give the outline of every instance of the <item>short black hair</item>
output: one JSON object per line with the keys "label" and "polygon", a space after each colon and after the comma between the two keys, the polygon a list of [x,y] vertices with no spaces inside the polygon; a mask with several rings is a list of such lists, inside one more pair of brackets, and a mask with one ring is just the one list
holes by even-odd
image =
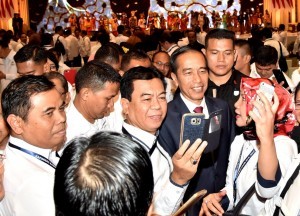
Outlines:
{"label": "short black hair", "polygon": [[272,38],[272,29],[268,27],[266,27],[262,29],[260,33],[262,37],[268,38]]}
{"label": "short black hair", "polygon": [[102,62],[104,62],[108,64],[115,64],[119,63],[120,59],[120,57],[123,54],[117,46],[119,46],[120,45],[110,42],[108,43],[103,45],[99,48],[95,54],[94,59],[94,60],[98,60]]}
{"label": "short black hair", "polygon": [[178,61],[176,61],[179,56],[186,53],[191,52],[195,52],[199,53],[204,56],[206,67],[207,65],[207,60],[205,55],[200,51],[193,48],[189,46],[183,46],[174,51],[172,55],[171,56],[170,63],[171,65],[171,69],[173,73],[177,74],[178,67],[177,62]]}
{"label": "short black hair", "polygon": [[52,50],[50,51],[51,50],[47,50],[46,53],[47,58],[52,61],[55,65],[56,69],[57,72],[59,68],[59,63],[55,55]]}
{"label": "short black hair", "polygon": [[55,33],[59,33],[58,32],[63,30],[62,26],[56,26],[55,29]]}
{"label": "short black hair", "polygon": [[235,39],[235,33],[232,31],[225,29],[220,29],[216,28],[218,29],[213,29],[208,32],[205,38],[205,48],[209,47],[208,46],[208,43],[210,39],[228,39],[232,40],[232,41],[234,45]]}
{"label": "short black hair", "polygon": [[84,65],[77,73],[75,79],[75,83],[76,93],[79,93],[82,88],[89,88],[94,90],[95,91],[101,90],[107,82],[114,83],[120,83],[121,77],[118,72],[117,72],[108,64],[95,60],[93,60]]}
{"label": "short black hair", "polygon": [[154,185],[151,161],[147,152],[142,146],[131,139],[126,135],[115,132],[99,132],[88,138],[82,137],[75,138],[66,148],[55,170],[54,196],[54,200],[56,208],[56,215],[71,216],[98,216],[107,215],[130,216],[146,216],[152,201],[153,191]]}
{"label": "short black hair", "polygon": [[4,117],[5,121],[9,115],[13,114],[21,118],[26,122],[28,115],[28,113],[31,107],[31,102],[30,98],[34,95],[43,92],[50,91],[56,86],[44,76],[26,75],[15,79],[11,81],[7,87],[3,90],[1,101],[3,117]]}
{"label": "short black hair", "polygon": [[56,79],[60,80],[61,83],[64,89],[64,93],[67,93],[69,90],[68,86],[68,82],[64,75],[60,74],[62,73],[52,71],[44,74],[50,81],[56,78]]}
{"label": "short black hair", "polygon": [[137,80],[151,80],[155,78],[157,78],[161,80],[165,90],[166,88],[166,83],[163,74],[155,68],[154,67],[150,67],[146,68],[146,67],[139,66],[137,67],[132,68],[125,73],[122,78],[120,87],[121,97],[124,98],[129,99],[127,100],[131,101],[131,97],[134,90],[133,82]]}
{"label": "short black hair", "polygon": [[254,62],[262,66],[266,66],[274,64],[276,64],[278,60],[278,54],[277,50],[273,47],[268,45],[266,45],[259,47],[259,48],[254,54]]}
{"label": "short black hair", "polygon": [[147,59],[151,62],[151,60],[147,53],[142,50],[138,49],[133,49],[135,50],[131,50],[124,54],[121,63],[121,68],[125,73],[126,71],[128,67],[127,67],[132,59],[138,60]]}
{"label": "short black hair", "polygon": [[34,63],[40,65],[40,64],[44,64],[47,62],[47,58],[46,51],[45,49],[37,45],[25,45],[16,53],[14,57],[14,61],[17,63],[21,63],[32,60]]}

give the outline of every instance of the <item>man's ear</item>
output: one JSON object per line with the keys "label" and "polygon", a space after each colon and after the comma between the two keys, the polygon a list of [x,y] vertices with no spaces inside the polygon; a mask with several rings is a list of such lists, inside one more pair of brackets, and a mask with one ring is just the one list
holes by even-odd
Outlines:
{"label": "man's ear", "polygon": [[82,88],[79,93],[80,95],[81,100],[86,101],[88,99],[91,89],[89,88]]}
{"label": "man's ear", "polygon": [[171,76],[172,80],[176,83],[176,86],[178,86],[178,81],[177,77],[175,73],[171,72]]}
{"label": "man's ear", "polygon": [[201,50],[204,55],[206,56],[206,50],[207,49],[203,48]]}
{"label": "man's ear", "polygon": [[128,99],[124,98],[121,98],[122,113],[126,116],[127,114],[128,116],[129,108],[129,103],[130,103]]}
{"label": "man's ear", "polygon": [[19,135],[23,132],[23,128],[24,120],[18,116],[14,115],[15,114],[10,114],[7,118],[7,122],[11,128],[15,133]]}
{"label": "man's ear", "polygon": [[246,63],[250,63],[252,57],[250,56],[252,55],[246,55],[244,56],[245,58]]}

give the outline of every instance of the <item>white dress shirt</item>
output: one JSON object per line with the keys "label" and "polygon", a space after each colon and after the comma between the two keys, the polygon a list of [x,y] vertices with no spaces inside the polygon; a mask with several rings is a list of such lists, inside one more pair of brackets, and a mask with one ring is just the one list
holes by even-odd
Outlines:
{"label": "white dress shirt", "polygon": [[106,117],[105,117],[101,119],[97,119],[94,123],[90,123],[89,121],[85,119],[83,115],[78,111],[73,102],[72,103],[71,101],[70,106],[67,111],[66,109],[67,125],[67,143],[71,140],[76,137],[85,136],[83,137],[88,137],[102,130],[109,129],[109,128],[106,122]]}
{"label": "white dress shirt", "polygon": [[280,181],[277,186],[269,188],[265,188],[259,184],[259,182],[256,183],[257,192],[264,197],[269,197],[265,204],[264,208],[259,215],[268,216],[273,214],[275,210],[276,206],[280,206],[281,210],[279,213],[280,216],[295,216],[300,215],[300,201],[299,197],[300,183],[300,173],[296,178],[285,195],[283,199],[280,196],[281,193],[287,182],[294,172],[300,162],[300,154],[293,158],[293,161],[289,168],[287,172]]}
{"label": "white dress shirt", "polygon": [[81,57],[89,57],[91,53],[91,47],[90,38],[87,36],[85,36],[81,39],[80,44],[80,53]]}
{"label": "white dress shirt", "polygon": [[[154,195],[151,208],[154,214],[163,215],[171,215],[176,212],[179,207],[183,197],[188,185],[182,186],[176,185],[170,181],[170,176],[173,169],[172,161],[169,155],[161,146],[157,141],[157,146],[150,157],[152,163],[154,179]],[[138,142],[149,152],[156,140],[156,136],[149,133],[124,122],[123,126],[130,135],[132,135],[133,140]]]}
{"label": "white dress shirt", "polygon": [[[250,69],[251,71],[249,76],[252,78],[261,78],[261,77],[258,73],[256,69],[255,63],[252,63],[250,67]],[[294,91],[295,87],[296,87],[293,81],[283,72],[283,74],[288,84],[292,91]],[[268,78],[273,81],[273,79],[276,79],[274,75],[274,74],[270,77]]]}
{"label": "white dress shirt", "polygon": [[60,34],[54,34],[53,37],[53,44],[55,45],[58,38],[59,40],[63,45],[65,49],[66,54],[61,56],[63,56],[63,58],[61,58],[62,63],[63,62],[67,60],[67,56],[68,50],[67,43],[64,37],[59,35]]}
{"label": "white dress shirt", "polygon": [[[246,141],[244,138],[243,134],[237,136],[234,140],[231,145],[228,168],[227,167],[226,183],[225,187],[226,193],[230,201],[228,209],[229,210],[233,208],[234,199],[233,198],[233,187],[234,183],[235,173],[239,159],[240,157],[240,163],[238,169],[240,166],[254,148],[255,152],[249,160],[241,171],[237,178],[236,185],[236,199],[235,204],[239,203],[238,202],[251,186],[251,185],[257,181],[257,173],[258,149],[256,140]],[[278,159],[280,166],[281,171],[283,175],[285,174],[292,161],[292,158],[297,155],[297,146],[294,140],[290,139],[289,137],[280,135],[274,138],[275,145]],[[264,208],[264,201],[254,193],[249,200],[242,210],[240,214],[253,215],[258,215],[260,211]]]}
{"label": "white dress shirt", "polygon": [[119,35],[115,37],[116,42],[119,46],[120,44],[120,43],[124,42],[128,42],[126,41],[130,38],[129,37],[122,35],[124,34],[119,34]]}
{"label": "white dress shirt", "polygon": [[[5,169],[4,181],[5,195],[4,199],[0,203],[0,215],[7,216],[19,215],[22,216],[55,216],[55,208],[53,196],[54,176],[55,168],[32,156],[8,145],[5,150],[6,158],[4,163]],[[29,144],[21,140],[10,136],[9,142],[24,149],[31,151],[47,158],[49,158],[51,151],[50,149],[43,149]]]}
{"label": "white dress shirt", "polygon": [[1,92],[3,91],[5,87],[9,84],[11,80],[15,79],[18,75],[17,73],[17,69],[16,64],[14,60],[14,56],[16,53],[15,51],[11,50],[7,57],[3,59],[0,59],[0,71],[1,71],[6,74],[6,79],[2,79],[1,82]]}
{"label": "white dress shirt", "polygon": [[67,56],[67,60],[71,61],[75,59],[74,58],[78,56],[79,54],[79,43],[77,39],[77,38],[72,35],[70,35],[65,38],[65,39],[67,47],[67,52],[66,50]]}
{"label": "white dress shirt", "polygon": [[189,109],[190,113],[195,113],[194,110],[195,108],[200,106],[203,107],[203,114],[205,115],[205,119],[208,119],[209,117],[209,113],[206,105],[205,98],[204,96],[200,104],[201,105],[198,105],[186,99],[182,94],[183,93],[180,93],[181,99],[182,99],[184,103],[187,107]]}
{"label": "white dress shirt", "polygon": [[268,45],[273,47],[277,50],[278,56],[278,60],[281,56],[280,47],[279,43],[281,44],[282,52],[283,56],[288,56],[289,54],[289,53],[285,46],[280,42],[271,38],[267,39],[266,39],[264,43],[264,45]]}
{"label": "white dress shirt", "polygon": [[296,87],[300,81],[300,66],[299,68],[293,71],[291,77],[292,80]]}

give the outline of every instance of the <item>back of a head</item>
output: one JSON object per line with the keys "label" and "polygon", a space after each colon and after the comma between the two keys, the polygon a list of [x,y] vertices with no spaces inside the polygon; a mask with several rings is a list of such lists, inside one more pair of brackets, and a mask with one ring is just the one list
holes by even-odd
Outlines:
{"label": "back of a head", "polygon": [[136,60],[146,60],[151,62],[151,60],[148,55],[144,51],[137,49],[133,49],[124,54],[121,63],[121,69],[125,72],[129,69],[128,66],[129,65],[131,60],[135,59]]}
{"label": "back of a head", "polygon": [[164,77],[162,73],[155,68],[153,67],[145,68],[147,67],[138,66],[140,67],[136,67],[132,68],[125,73],[122,78],[120,86],[121,97],[124,98],[129,99],[127,100],[131,101],[131,97],[134,89],[133,86],[133,82],[137,80],[151,80],[155,78],[157,78],[161,80],[164,86],[164,89],[166,89],[166,85]]}
{"label": "back of a head", "polygon": [[51,45],[53,40],[52,35],[48,33],[44,33],[43,35],[42,33],[41,40],[41,46],[50,45]]}
{"label": "back of a head", "polygon": [[284,24],[280,24],[278,30],[280,31],[284,31],[285,29],[285,25]]}
{"label": "back of a head", "polygon": [[125,135],[114,132],[99,132],[89,138],[75,138],[66,148],[57,166],[55,174],[54,194],[54,198],[56,209],[56,215],[65,216],[101,216],[105,215],[112,216],[145,216],[147,213],[152,200],[153,191],[154,185],[152,167],[150,159],[146,150],[139,144],[131,140]]}
{"label": "back of a head", "polygon": [[47,60],[47,57],[46,52],[42,47],[35,45],[25,45],[16,53],[14,57],[14,61],[17,63],[22,63],[31,60],[37,64],[45,64]]}
{"label": "back of a head", "polygon": [[122,54],[120,50],[120,49],[117,48],[118,45],[110,42],[110,43],[105,44],[100,47],[95,54],[94,60],[98,60],[102,62],[104,62],[108,64],[115,64],[119,63],[120,59],[120,57]]}
{"label": "back of a head", "polygon": [[72,34],[72,33],[70,28],[66,28],[64,31],[64,35],[68,36]]}
{"label": "back of a head", "polygon": [[55,33],[57,33],[61,31],[62,30],[63,30],[62,26],[56,26],[55,29]]}
{"label": "back of a head", "polygon": [[121,79],[119,73],[114,70],[111,66],[105,63],[95,60],[93,60],[84,65],[77,73],[75,79],[76,94],[77,93],[79,93],[82,88],[89,88],[94,90],[95,91],[101,90],[107,82],[114,83],[119,83]]}
{"label": "back of a head", "polygon": [[211,39],[219,39],[217,40],[224,39],[229,39],[233,41],[234,44],[235,38],[235,33],[232,31],[225,29],[213,29],[211,30],[207,33],[207,34],[205,38],[205,48],[209,47],[208,46],[208,41]]}
{"label": "back of a head", "polygon": [[0,47],[3,48],[8,48],[9,46],[10,41],[9,37],[5,31],[1,36],[0,41]]}
{"label": "back of a head", "polygon": [[101,44],[102,45],[109,43],[110,39],[110,37],[108,33],[104,30],[102,30],[98,32],[97,37],[97,42],[98,40]]}
{"label": "back of a head", "polygon": [[234,45],[238,47],[243,50],[243,51],[245,55],[249,55],[252,56],[250,45],[248,41],[244,39],[237,39],[236,38],[235,43]]}
{"label": "back of a head", "polygon": [[173,33],[169,31],[165,30],[162,34],[159,39],[159,41],[163,43],[164,42],[168,42],[172,44],[173,43],[177,43],[178,39],[177,41],[176,38],[174,36],[175,33]]}
{"label": "back of a head", "polygon": [[271,38],[272,38],[272,29],[267,27],[263,28],[261,31],[261,35],[263,39],[265,36],[266,39]]}
{"label": "back of a head", "polygon": [[119,34],[123,34],[124,30],[125,30],[125,26],[123,25],[119,25],[117,28],[118,35]]}
{"label": "back of a head", "polygon": [[28,114],[29,110],[31,107],[30,97],[34,95],[39,93],[48,91],[54,88],[54,84],[50,81],[44,76],[26,75],[28,76],[23,76],[15,79],[11,81],[7,87],[3,91],[1,99],[2,111],[5,120],[11,114],[18,116],[26,121]]}
{"label": "back of a head", "polygon": [[274,47],[267,45],[263,45],[265,46],[261,46],[254,54],[254,62],[262,66],[266,66],[274,64],[276,64],[278,60],[278,55],[277,51]]}
{"label": "back of a head", "polygon": [[52,71],[51,72],[45,73],[45,75],[44,76],[48,78],[51,81],[55,79],[58,79],[61,83],[64,90],[64,94],[65,93],[69,91],[68,86],[68,82],[64,75],[60,74],[62,73]]}

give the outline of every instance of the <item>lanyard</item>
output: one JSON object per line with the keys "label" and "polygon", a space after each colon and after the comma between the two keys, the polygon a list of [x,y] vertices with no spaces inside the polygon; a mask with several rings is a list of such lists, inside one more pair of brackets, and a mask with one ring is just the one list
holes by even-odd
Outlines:
{"label": "lanyard", "polygon": [[237,165],[236,166],[234,173],[233,190],[233,194],[234,202],[235,204],[236,198],[237,188],[236,181],[237,183],[237,178],[238,178],[241,172],[250,159],[254,154],[255,153],[255,149],[252,150],[247,157],[246,157],[240,167],[240,162],[244,146],[243,146],[240,153]]}
{"label": "lanyard", "polygon": [[[129,136],[133,139],[137,141],[139,143],[147,147],[148,147],[145,143],[136,137],[132,135],[123,127],[122,126],[122,130],[123,134],[125,134]],[[157,136],[156,139],[155,139],[151,148],[148,153],[149,153],[150,157],[152,155],[154,151],[157,146]]]}
{"label": "lanyard", "polygon": [[41,155],[36,153],[20,147],[15,145],[11,143],[9,143],[9,146],[16,149],[21,151],[32,156],[41,161],[47,164],[53,168],[55,169],[56,167],[50,160]]}

